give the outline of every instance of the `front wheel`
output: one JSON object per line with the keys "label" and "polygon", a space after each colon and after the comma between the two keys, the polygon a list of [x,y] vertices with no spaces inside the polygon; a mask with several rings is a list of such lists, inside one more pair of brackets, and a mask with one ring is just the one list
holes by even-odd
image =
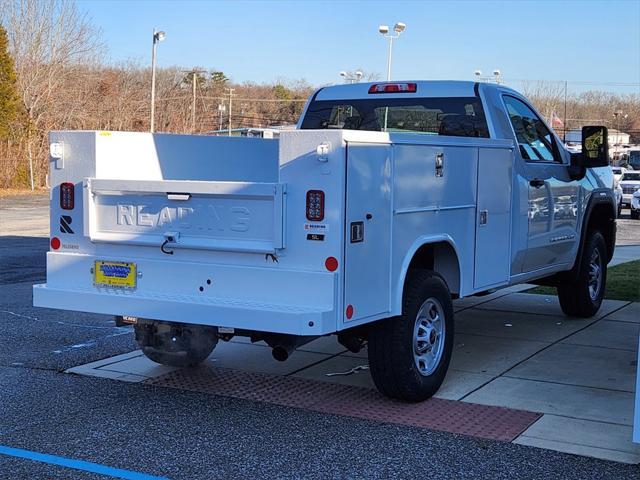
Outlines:
{"label": "front wheel", "polygon": [[207,326],[158,321],[138,321],[135,326],[135,332],[136,340],[144,355],[151,360],[159,364],[177,367],[191,367],[199,365],[210,355],[218,340],[216,328]]}
{"label": "front wheel", "polygon": [[636,220],[640,218],[640,209],[631,209],[630,216],[632,219],[636,219]]}
{"label": "front wheel", "polygon": [[600,307],[604,297],[606,282],[606,247],[604,238],[600,232],[594,230],[586,240],[577,277],[574,281],[561,283],[557,288],[560,305],[564,313],[569,316],[587,318],[596,314]]}
{"label": "front wheel", "polygon": [[368,350],[370,371],[377,389],[384,395],[406,401],[416,402],[426,400],[436,393],[444,380],[452,354],[454,332],[453,309],[450,292],[442,277],[432,271],[424,270],[412,271],[405,287],[402,316],[378,321],[372,325],[369,333]]}

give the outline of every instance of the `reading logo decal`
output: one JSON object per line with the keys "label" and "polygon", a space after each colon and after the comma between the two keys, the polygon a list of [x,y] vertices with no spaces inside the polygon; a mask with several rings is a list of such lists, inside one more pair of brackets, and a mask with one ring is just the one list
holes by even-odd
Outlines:
{"label": "reading logo decal", "polygon": [[74,234],[74,232],[70,226],[72,222],[72,217],[67,215],[64,215],[60,217],[60,231],[63,233]]}

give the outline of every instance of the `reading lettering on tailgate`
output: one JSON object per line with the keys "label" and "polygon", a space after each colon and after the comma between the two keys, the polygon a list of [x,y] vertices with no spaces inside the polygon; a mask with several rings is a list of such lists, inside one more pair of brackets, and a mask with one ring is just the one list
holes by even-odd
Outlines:
{"label": "reading lettering on tailgate", "polygon": [[95,232],[131,234],[143,237],[147,235],[159,236],[168,231],[180,232],[181,238],[192,237],[219,239],[257,241],[272,241],[274,233],[274,198],[262,196],[244,196],[240,198],[230,195],[211,197],[197,197],[184,201],[172,201],[161,195],[126,195],[100,195],[95,198]]}
{"label": "reading lettering on tailgate", "polygon": [[[226,206],[204,205],[196,212],[194,207],[182,207],[164,206],[159,209],[146,205],[118,204],[116,209],[117,225],[128,225],[140,227],[165,227],[170,226],[185,229],[220,231],[230,230],[236,232],[246,232],[250,230],[251,212],[246,206]],[[204,210],[204,215],[199,214]]]}

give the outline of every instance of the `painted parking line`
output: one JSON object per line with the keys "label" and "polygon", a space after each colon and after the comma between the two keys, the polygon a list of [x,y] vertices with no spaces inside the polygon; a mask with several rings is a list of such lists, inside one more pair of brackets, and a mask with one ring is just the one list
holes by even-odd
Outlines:
{"label": "painted parking line", "polygon": [[127,470],[120,469],[85,461],[67,458],[26,450],[0,445],[0,455],[5,455],[69,468],[94,473],[110,476],[110,477],[128,480],[169,480],[165,477],[159,477]]}

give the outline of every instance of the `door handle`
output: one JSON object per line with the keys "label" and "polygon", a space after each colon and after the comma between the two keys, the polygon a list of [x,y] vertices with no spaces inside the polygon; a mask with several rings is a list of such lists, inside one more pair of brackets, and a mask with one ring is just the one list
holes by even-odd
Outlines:
{"label": "door handle", "polygon": [[545,183],[545,181],[541,179],[533,179],[528,183],[533,187],[538,188],[542,187]]}

